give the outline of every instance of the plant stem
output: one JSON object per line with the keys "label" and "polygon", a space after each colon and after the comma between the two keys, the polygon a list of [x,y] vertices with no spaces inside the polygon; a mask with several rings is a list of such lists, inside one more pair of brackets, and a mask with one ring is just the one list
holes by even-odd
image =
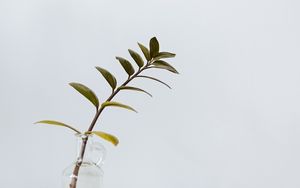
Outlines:
{"label": "plant stem", "polygon": [[[71,182],[69,185],[70,188],[76,188],[78,178],[79,170],[82,164],[84,156],[87,143],[88,139],[88,137],[85,139],[84,139],[81,146],[80,155],[77,162],[76,161],[76,165],[74,168],[72,177]],[[143,70],[147,69],[150,64],[151,64],[152,60],[151,60],[147,62],[145,66],[139,69],[136,73],[131,76],[127,77],[129,78],[120,86],[115,90],[112,93],[107,99],[105,102],[111,101],[114,97],[120,90],[120,88],[121,86],[125,86],[131,81],[139,75]],[[101,106],[100,107],[97,111],[88,129],[88,131],[92,131],[100,115],[103,111],[105,107]]]}

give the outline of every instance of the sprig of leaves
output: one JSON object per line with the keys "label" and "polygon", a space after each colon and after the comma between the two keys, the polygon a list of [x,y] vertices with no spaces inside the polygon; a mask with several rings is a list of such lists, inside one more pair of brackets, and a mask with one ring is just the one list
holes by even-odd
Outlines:
{"label": "sprig of leaves", "polygon": [[[95,67],[104,78],[112,89],[112,94],[104,102],[100,104],[97,96],[91,89],[81,83],[73,82],[69,84],[96,107],[97,112],[92,122],[87,131],[84,132],[84,134],[94,134],[105,140],[110,142],[116,146],[119,142],[118,138],[108,133],[100,131],[92,131],[96,123],[98,118],[103,110],[107,107],[118,107],[137,112],[134,108],[119,102],[112,101],[113,97],[120,91],[127,90],[142,92],[152,97],[150,93],[140,88],[126,85],[135,78],[144,78],[152,80],[160,83],[166,86],[171,89],[171,87],[166,83],[154,77],[140,74],[144,71],[151,68],[159,69],[163,69],[169,71],[178,75],[178,71],[170,64],[163,59],[176,57],[174,53],[164,51],[160,52],[160,46],[159,42],[156,37],[152,37],[149,42],[149,48],[140,43],[138,45],[145,59],[145,62],[141,55],[137,52],[131,49],[128,49],[129,54],[135,63],[138,67],[136,70],[130,61],[125,58],[117,56],[116,58],[124,69],[128,76],[127,80],[119,86],[117,86],[117,80],[115,76],[110,72],[104,68],[97,66]],[[35,123],[40,123],[52,125],[61,126],[71,129],[77,133],[82,133],[71,126],[57,121],[51,120],[42,120]]]}

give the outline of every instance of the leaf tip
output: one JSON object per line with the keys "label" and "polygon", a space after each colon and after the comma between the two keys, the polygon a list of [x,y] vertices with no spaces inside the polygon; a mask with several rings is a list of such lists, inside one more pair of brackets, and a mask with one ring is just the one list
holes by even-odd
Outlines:
{"label": "leaf tip", "polygon": [[79,83],[74,82],[70,82],[69,85],[73,87],[75,87],[73,86]]}
{"label": "leaf tip", "polygon": [[113,143],[114,146],[118,146],[119,142],[120,141],[115,141],[117,142]]}
{"label": "leaf tip", "polygon": [[154,36],[149,40],[157,40],[156,36]]}
{"label": "leaf tip", "polygon": [[35,124],[43,124],[47,122],[47,120],[41,120],[43,121],[39,121],[32,123]]}

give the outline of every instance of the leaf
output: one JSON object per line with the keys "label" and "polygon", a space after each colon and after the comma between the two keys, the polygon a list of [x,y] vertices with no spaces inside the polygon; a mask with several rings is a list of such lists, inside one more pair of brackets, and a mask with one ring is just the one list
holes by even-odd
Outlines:
{"label": "leaf", "polygon": [[74,128],[68,125],[57,121],[49,120],[43,120],[41,121],[35,122],[35,124],[48,124],[53,125],[66,127],[80,134],[81,134],[81,132]]}
{"label": "leaf", "polygon": [[102,75],[106,80],[112,88],[113,89],[115,89],[117,84],[117,80],[116,79],[110,72],[103,68],[97,66],[96,68]]}
{"label": "leaf", "polygon": [[122,86],[118,88],[121,90],[131,90],[143,92],[147,94],[151,97],[153,96],[148,92],[139,88],[130,86]]}
{"label": "leaf", "polygon": [[150,39],[150,45],[149,43],[150,49],[150,54],[151,58],[154,58],[159,52],[159,43],[156,37],[154,37]]}
{"label": "leaf", "polygon": [[167,70],[176,74],[179,74],[177,70],[172,66],[166,62],[161,60],[159,60],[154,62],[153,61],[151,68],[158,68]]}
{"label": "leaf", "polygon": [[117,61],[118,59],[120,63],[129,76],[130,76],[134,74],[134,69],[129,61],[121,57],[116,57]]}
{"label": "leaf", "polygon": [[147,61],[150,61],[151,59],[150,53],[147,47],[146,47],[140,43],[138,43],[139,46],[145,57]]}
{"label": "leaf", "polygon": [[85,97],[92,103],[93,103],[96,108],[100,107],[99,106],[99,102],[97,97],[93,91],[84,85],[79,83],[72,82],[71,84],[70,82],[70,86],[71,86]]}
{"label": "leaf", "polygon": [[102,108],[109,106],[112,106],[124,108],[132,111],[137,112],[136,110],[129,106],[118,102],[111,101],[107,101],[103,103],[102,102],[102,106],[101,104]]}
{"label": "leaf", "polygon": [[159,52],[155,57],[156,61],[157,60],[165,58],[172,58],[176,56],[176,54],[168,52]]}
{"label": "leaf", "polygon": [[113,145],[117,146],[119,142],[118,138],[110,134],[100,131],[89,131],[84,134],[93,134],[99,136],[101,138],[102,138],[107,141],[112,143]]}
{"label": "leaf", "polygon": [[169,86],[169,85],[162,81],[156,78],[149,76],[142,75],[139,75],[135,77],[146,78],[162,83],[160,84],[162,84],[166,86],[170,89],[172,88]]}
{"label": "leaf", "polygon": [[128,50],[131,56],[139,67],[143,67],[144,63],[144,62],[140,55],[136,52],[130,49]]}

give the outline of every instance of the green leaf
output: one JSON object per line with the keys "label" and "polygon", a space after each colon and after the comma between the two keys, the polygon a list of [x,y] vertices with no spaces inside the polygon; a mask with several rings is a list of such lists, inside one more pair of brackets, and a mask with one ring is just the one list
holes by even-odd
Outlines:
{"label": "green leaf", "polygon": [[139,43],[138,44],[145,57],[147,61],[150,61],[151,59],[150,53],[147,47],[146,48],[143,44]]}
{"label": "green leaf", "polygon": [[139,67],[143,67],[144,63],[144,62],[140,55],[136,52],[130,49],[128,49],[129,52],[131,56]]}
{"label": "green leaf", "polygon": [[150,54],[151,58],[154,58],[159,52],[159,43],[156,37],[154,37],[150,39],[150,45],[149,43],[150,49]]}
{"label": "green leaf", "polygon": [[162,81],[156,78],[149,76],[142,75],[139,75],[135,77],[146,78],[147,78],[158,82],[164,85],[170,89],[172,88],[169,86],[169,85]]}
{"label": "green leaf", "polygon": [[117,137],[107,133],[100,131],[89,131],[84,134],[92,134],[96,135],[105,140],[112,143],[113,145],[117,146],[119,142],[118,138]]}
{"label": "green leaf", "polygon": [[116,58],[120,63],[129,76],[133,75],[134,73],[134,69],[129,61],[124,58],[120,57],[116,57]]}
{"label": "green leaf", "polygon": [[102,106],[101,104],[102,108],[109,106],[112,106],[124,108],[132,111],[137,112],[136,110],[129,106],[118,102],[111,101],[107,101],[103,103],[102,102]]}
{"label": "green leaf", "polygon": [[160,52],[155,56],[155,60],[157,60],[165,58],[172,58],[176,56],[176,54],[168,52]]}
{"label": "green leaf", "polygon": [[148,92],[139,88],[130,86],[122,86],[118,88],[121,90],[131,90],[143,92],[147,94],[151,97],[153,96]]}
{"label": "green leaf", "polygon": [[72,82],[72,83],[68,84],[71,86],[85,97],[92,103],[93,103],[96,108],[100,107],[99,106],[99,102],[97,97],[93,91],[84,85],[79,83]]}
{"label": "green leaf", "polygon": [[156,61],[151,64],[152,66],[149,68],[158,68],[167,70],[176,74],[179,74],[177,70],[172,66],[166,62],[161,60],[157,60],[159,61]]}
{"label": "green leaf", "polygon": [[81,132],[71,126],[68,125],[64,123],[52,120],[44,120],[40,121],[34,123],[36,124],[48,124],[52,125],[61,126],[68,128],[80,134],[81,134]]}
{"label": "green leaf", "polygon": [[116,79],[110,72],[103,68],[97,66],[96,68],[102,75],[106,80],[112,88],[113,89],[115,89],[117,85],[117,81]]}

